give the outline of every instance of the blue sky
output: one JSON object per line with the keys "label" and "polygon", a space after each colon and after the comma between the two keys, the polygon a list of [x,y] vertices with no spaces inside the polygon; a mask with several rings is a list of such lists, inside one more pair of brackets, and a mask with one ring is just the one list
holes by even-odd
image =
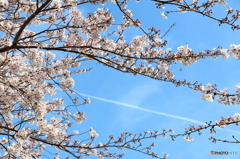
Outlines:
{"label": "blue sky", "polygon": [[[168,129],[173,129],[176,133],[183,133],[185,129],[190,125],[199,125],[190,121],[193,120],[200,122],[220,120],[222,116],[230,116],[239,111],[239,105],[226,106],[215,102],[206,102],[201,99],[201,94],[194,92],[186,87],[176,87],[172,84],[154,80],[146,77],[119,72],[110,68],[97,64],[93,61],[82,63],[81,67],[86,68],[93,67],[92,71],[74,76],[76,83],[75,90],[79,93],[85,94],[85,97],[90,97],[92,102],[89,106],[83,106],[81,111],[86,112],[87,120],[78,126],[79,131],[86,131],[89,127],[93,127],[99,134],[97,141],[106,142],[109,135],[113,135],[117,137],[122,132],[128,131],[134,133],[139,133],[145,131]],[[190,48],[196,51],[202,51],[215,48],[219,45],[229,49],[230,44],[239,44],[240,31],[231,31],[230,26],[224,25],[219,27],[217,22],[195,13],[175,13],[168,15],[168,19],[164,19],[160,16],[161,12],[173,8],[168,6],[163,10],[155,9],[154,2],[148,1],[142,1],[139,3],[131,2],[129,8],[133,10],[134,18],[141,19],[144,29],[153,26],[161,30],[164,34],[173,23],[178,23],[164,39],[170,41],[166,48],[171,48],[175,50],[180,46],[188,43]],[[194,142],[186,142],[180,137],[173,142],[170,137],[166,138],[159,137],[158,139],[149,141],[149,144],[154,141],[156,145],[153,150],[154,152],[165,153],[169,154],[169,158],[173,159],[177,158],[182,159],[192,158],[197,159],[207,158],[216,159],[222,159],[227,158],[236,159],[240,159],[239,145],[219,142],[215,144],[208,140],[211,135],[221,139],[227,139],[232,140],[231,136],[240,137],[240,127],[230,126],[225,130],[217,129],[217,134],[210,134],[209,130],[203,131],[203,135],[192,134],[195,138]],[[240,73],[238,69],[240,65],[239,61],[231,57],[227,60],[218,59],[214,60],[210,58],[203,60],[199,60],[196,64],[185,67],[178,64],[172,67],[172,71],[176,70],[175,74],[177,79],[186,79],[191,82],[198,81],[204,84],[217,84],[219,89],[228,87],[229,92],[234,92],[234,87],[239,83]],[[113,152],[127,152],[125,159],[131,159],[136,158],[141,159],[152,158],[141,153],[125,150],[120,151],[116,149],[112,149]],[[219,151],[237,151],[239,154],[230,156],[210,156],[210,150]],[[125,38],[130,41],[134,36],[143,34],[136,28],[132,28],[127,31]],[[109,6],[96,6],[84,5],[80,7],[83,13],[91,12],[96,8]],[[116,21],[121,20],[122,14],[111,4],[109,9],[113,12]],[[216,17],[221,15],[221,11],[225,11],[228,7],[218,5],[215,13]],[[240,7],[240,3],[235,0],[228,0],[229,5],[236,9]],[[177,71],[180,67],[184,71]],[[97,158],[96,156],[91,156],[92,159]]]}

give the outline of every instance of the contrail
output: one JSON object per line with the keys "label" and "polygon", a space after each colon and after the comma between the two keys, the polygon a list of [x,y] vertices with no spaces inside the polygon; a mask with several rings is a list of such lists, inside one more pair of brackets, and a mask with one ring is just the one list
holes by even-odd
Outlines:
{"label": "contrail", "polygon": [[[139,107],[134,105],[129,104],[115,101],[107,99],[94,96],[81,93],[78,93],[81,95],[92,98],[102,101],[119,105],[132,108],[140,110],[147,112],[148,112],[161,115],[164,116],[177,119],[190,122],[202,125],[206,125],[206,123],[195,120],[188,118],[183,117],[170,114],[169,114],[162,112],[152,110],[144,108]],[[240,132],[229,129],[224,129],[217,127],[215,127],[221,130],[223,130],[234,133],[239,134],[240,134]]]}
{"label": "contrail", "polygon": [[132,105],[125,103],[115,101],[102,98],[94,96],[81,93],[79,94],[81,95],[92,98],[103,101],[116,104],[119,105],[132,108],[140,110],[147,112],[154,113],[154,114],[158,114],[160,115],[169,117],[182,120],[195,123],[200,124],[206,125],[205,124],[205,123],[191,119],[179,116],[169,114],[161,112],[148,109],[139,107],[134,105]]}

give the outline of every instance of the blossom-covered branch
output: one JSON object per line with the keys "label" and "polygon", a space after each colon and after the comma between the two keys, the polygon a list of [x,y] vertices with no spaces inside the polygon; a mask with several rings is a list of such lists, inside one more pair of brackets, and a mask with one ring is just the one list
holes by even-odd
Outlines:
{"label": "blossom-covered branch", "polygon": [[[201,92],[203,100],[212,101],[217,98],[218,102],[229,105],[240,103],[240,86],[236,85],[236,92],[231,94],[225,89],[220,91],[215,84],[203,84],[197,81],[192,82],[176,79],[173,71],[169,70],[171,66],[180,63],[184,66],[191,65],[202,59],[210,57],[214,58],[221,57],[225,59],[232,56],[240,60],[240,45],[231,45],[229,49],[225,49],[220,46],[213,50],[204,50],[200,52],[196,52],[187,45],[180,46],[175,49],[166,49],[168,42],[157,28],[151,26],[145,30],[141,27],[142,23],[139,19],[133,18],[133,12],[127,8],[128,1],[124,0],[39,0],[35,1],[9,0],[0,0],[0,30],[1,34],[0,43],[0,146],[4,158],[42,158],[47,151],[46,146],[54,147],[76,158],[80,158],[95,155],[101,158],[105,157],[112,158],[120,158],[125,154],[117,154],[107,151],[110,147],[130,149],[157,158],[167,158],[167,154],[162,156],[149,150],[155,145],[143,147],[141,140],[155,138],[161,135],[165,138],[171,130],[160,133],[156,131],[151,132],[147,131],[142,134],[123,133],[116,140],[112,135],[107,143],[94,144],[99,134],[92,128],[82,133],[75,130],[69,134],[69,130],[75,124],[81,124],[86,118],[85,113],[80,110],[81,106],[90,104],[92,100],[83,97],[73,90],[75,83],[72,75],[90,71],[92,68],[80,68],[81,63],[92,60],[103,65],[119,71],[139,75],[166,82],[170,82],[177,86],[185,85],[195,91]],[[234,12],[231,8],[227,8],[227,16],[223,19],[214,18],[210,8],[217,3],[225,5],[225,1],[207,1],[201,5],[195,0],[188,4],[183,0],[162,1],[158,0],[157,5],[158,9],[167,4],[178,6],[179,12],[192,11],[196,12],[223,23],[229,24],[235,29],[240,29],[235,23],[239,17],[238,11]],[[192,141],[190,134],[208,128],[214,133],[215,127],[236,124],[240,121],[235,116],[221,120],[214,124],[209,123],[205,126],[191,127],[183,134],[171,135],[172,139],[181,136],[186,136],[186,141]],[[108,3],[114,3],[123,17],[114,17],[108,8],[98,8],[94,12],[83,15],[79,7],[88,4],[96,5],[100,4],[104,5]],[[142,34],[134,37],[130,40],[126,40],[125,31],[132,27],[139,29]],[[57,98],[57,90],[63,91],[71,100],[72,104],[65,103],[65,99]],[[168,18],[163,12],[162,17]],[[60,55],[66,55],[61,58],[57,58]],[[52,99],[46,100],[47,95]]]}

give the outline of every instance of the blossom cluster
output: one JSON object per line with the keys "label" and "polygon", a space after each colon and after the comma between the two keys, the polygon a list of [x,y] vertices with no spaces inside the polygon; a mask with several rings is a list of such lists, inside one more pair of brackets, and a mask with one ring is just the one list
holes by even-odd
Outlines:
{"label": "blossom cluster", "polygon": [[234,115],[226,118],[224,117],[222,117],[222,120],[216,121],[217,126],[222,127],[222,128],[231,123],[233,123],[231,122],[238,124],[236,123],[240,122],[240,113],[235,113]]}
{"label": "blossom cluster", "polygon": [[[83,73],[91,69],[79,69],[81,62],[94,60],[98,63],[119,71],[146,76],[158,80],[170,82],[177,86],[185,85],[194,90],[202,93],[202,99],[211,102],[218,96],[218,102],[229,105],[240,103],[240,86],[236,85],[236,94],[229,94],[226,89],[218,90],[215,85],[209,84],[205,85],[175,79],[174,72],[169,68],[178,62],[185,66],[194,64],[199,60],[208,57],[214,58],[219,57],[226,59],[232,56],[240,60],[240,45],[231,44],[230,49],[218,48],[197,53],[187,45],[179,46],[176,50],[164,47],[169,43],[161,35],[161,31],[151,26],[146,32],[141,26],[141,20],[133,18],[133,12],[127,8],[127,1],[112,0],[108,1],[115,5],[123,15],[121,20],[115,18],[108,8],[99,8],[92,12],[85,15],[79,6],[87,3],[94,4],[107,4],[107,0],[96,1],[74,0],[44,0],[34,1],[30,0],[24,1],[0,0],[0,30],[1,34],[0,43],[0,108],[0,132],[4,136],[0,141],[2,145],[1,150],[5,152],[5,157],[11,158],[40,158],[46,144],[68,152],[76,158],[92,155],[96,155],[100,158],[113,156],[106,150],[107,146],[131,149],[142,152],[156,158],[161,158],[156,153],[150,153],[149,148],[141,149],[134,148],[130,143],[140,143],[138,147],[142,146],[139,140],[145,137],[134,138],[131,133],[126,132],[117,140],[112,143],[93,146],[93,141],[100,135],[91,127],[89,131],[90,138],[82,141],[74,141],[73,136],[84,134],[76,131],[69,135],[68,130],[75,122],[79,124],[86,120],[84,112],[79,111],[78,107],[82,105],[89,105],[92,101],[86,97],[80,104],[77,97],[72,98],[76,92],[72,90],[75,84],[72,74]],[[194,11],[212,18],[211,7],[216,3],[226,5],[225,0],[209,0],[201,4],[196,0],[192,0],[189,6],[185,1],[180,0],[176,1],[163,1],[178,6],[178,12]],[[217,19],[220,24],[225,23],[231,25],[233,29],[240,28],[233,23],[240,17],[238,12],[228,7],[226,19]],[[66,93],[74,104],[66,106],[65,100],[55,97],[58,89]],[[240,120],[237,112],[234,116],[217,122],[218,126],[223,127],[231,121],[236,122]],[[141,34],[130,39],[126,37],[125,31],[133,27],[139,29]],[[169,131],[164,130],[162,134],[147,131],[143,133],[150,138],[155,138],[160,135],[166,138]],[[123,142],[124,137],[132,137],[128,143]],[[185,141],[193,141],[194,137],[186,136]],[[169,12],[162,12],[162,17],[166,19]],[[163,9],[161,2],[157,2],[157,8]],[[76,108],[71,116],[72,107]],[[49,101],[46,100],[47,95],[51,97]],[[109,140],[114,140],[112,135]],[[58,115],[58,119],[52,116]],[[122,157],[121,153],[116,157]],[[190,128],[188,131],[197,129]],[[229,14],[233,14],[231,19]]]}

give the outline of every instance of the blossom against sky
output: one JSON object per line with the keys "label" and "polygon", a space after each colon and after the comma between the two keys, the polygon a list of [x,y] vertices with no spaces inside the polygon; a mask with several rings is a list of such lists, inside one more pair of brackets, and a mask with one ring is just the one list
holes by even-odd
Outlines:
{"label": "blossom against sky", "polygon": [[[109,135],[111,134],[117,137],[121,132],[128,131],[135,133],[146,131],[169,129],[173,129],[175,133],[183,133],[189,125],[198,125],[197,123],[172,117],[171,116],[181,117],[203,123],[207,121],[213,121],[220,120],[222,116],[232,116],[239,111],[238,105],[226,106],[215,101],[211,102],[203,101],[200,93],[194,92],[186,87],[176,87],[170,83],[161,82],[137,75],[137,76],[125,73],[118,72],[90,61],[90,63],[83,63],[81,67],[94,67],[91,71],[76,77],[76,91],[80,93],[88,95],[91,99],[91,104],[87,107],[83,108],[88,119],[80,125],[84,127],[92,126],[99,134],[98,140],[107,141]],[[154,9],[154,3],[142,1],[139,3],[130,3],[129,8],[133,9],[133,15],[141,20],[143,28],[147,28],[153,26],[160,29],[163,33],[167,31],[172,24],[177,23],[168,34],[163,38],[169,42],[168,47],[176,51],[178,47],[187,44],[192,49],[197,52],[216,48],[220,45],[229,50],[231,44],[238,44],[239,31],[232,31],[229,26],[225,25],[219,27],[218,23],[200,15],[195,13],[174,13],[167,15],[167,19],[162,18],[161,13],[167,9],[167,7],[163,10]],[[194,142],[186,142],[182,137],[173,142],[170,137],[164,138],[160,138],[156,140],[154,151],[160,153],[164,152],[169,154],[169,158],[193,158],[197,159],[206,158],[226,158],[226,156],[210,156],[210,151],[238,151],[238,145],[226,143],[220,143],[215,144],[207,139],[211,136],[216,136],[222,139],[232,140],[231,136],[240,137],[238,127],[234,126],[229,126],[225,130],[217,129],[217,134],[210,134],[208,130],[204,131],[202,135],[193,134]],[[232,57],[225,60],[219,58],[215,60],[208,58],[204,60],[199,60],[196,64],[188,66],[184,66],[177,64],[171,67],[178,79],[186,79],[190,81],[198,81],[204,84],[216,84],[222,89],[228,86],[228,91],[235,91],[235,86],[239,83],[240,72],[238,71],[239,61]],[[133,151],[121,150],[127,152],[125,158],[129,159],[133,158],[144,158],[148,157]],[[136,35],[143,35],[137,28],[131,28],[126,34],[129,39]],[[215,15],[222,15],[217,11],[225,11],[228,6],[223,6],[219,5]],[[236,7],[240,7],[239,2],[229,0],[228,5]],[[113,102],[124,103],[128,105],[136,106],[136,108],[123,106]],[[153,113],[151,111],[169,114],[169,116]],[[232,158],[239,158],[239,154],[230,156]],[[123,16],[111,9],[116,16]],[[89,8],[83,8],[87,13]],[[208,101],[212,101],[210,96]],[[98,99],[106,99],[105,101]]]}

